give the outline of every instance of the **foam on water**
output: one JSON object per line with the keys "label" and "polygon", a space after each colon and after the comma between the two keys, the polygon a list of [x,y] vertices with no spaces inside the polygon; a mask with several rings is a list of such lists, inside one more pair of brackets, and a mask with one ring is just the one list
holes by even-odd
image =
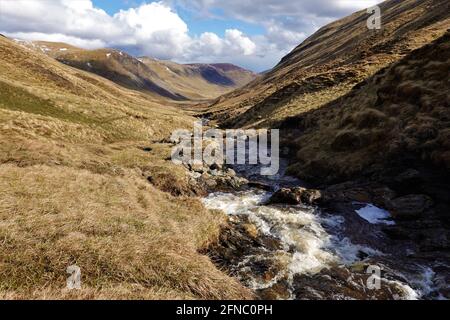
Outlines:
{"label": "foam on water", "polygon": [[250,279],[249,286],[254,289],[261,289],[268,288],[280,278],[285,277],[291,281],[296,274],[314,274],[332,265],[350,264],[358,260],[358,252],[363,251],[369,255],[378,255],[382,253],[367,247],[352,244],[349,239],[330,235],[321,224],[326,224],[336,227],[343,223],[344,219],[338,216],[327,216],[321,217],[320,213],[315,208],[300,206],[266,206],[262,204],[270,197],[271,193],[253,190],[234,194],[226,193],[213,193],[203,200],[207,208],[223,210],[227,215],[246,215],[251,222],[265,235],[274,237],[280,240],[282,245],[282,250],[275,255],[269,257],[255,256],[249,256],[239,264],[243,271],[249,263],[263,259],[271,259],[279,265],[284,265],[281,272],[269,281],[261,281],[261,279]]}
{"label": "foam on water", "polygon": [[[203,199],[205,206],[210,209],[216,209],[224,211],[227,215],[236,216],[245,215],[249,222],[255,225],[261,234],[278,239],[281,245],[281,249],[276,251],[266,249],[247,256],[236,266],[237,276],[242,278],[249,287],[254,290],[270,288],[284,278],[289,284],[290,298],[294,299],[294,276],[299,275],[314,275],[327,268],[338,266],[350,266],[361,259],[361,252],[373,259],[382,259],[386,256],[381,252],[369,247],[352,243],[349,239],[343,236],[342,229],[346,221],[342,216],[324,214],[316,208],[304,206],[270,206],[264,205],[273,193],[256,189],[233,193],[214,193]],[[432,268],[416,266],[413,278],[394,271],[392,272],[399,277],[382,278],[384,282],[395,286],[401,293],[398,299],[416,300],[436,291],[435,275]],[[285,175],[286,162],[281,160],[279,174],[273,177],[260,177],[258,166],[238,165],[234,166],[235,171],[253,181],[261,181],[277,189],[281,187],[302,185],[300,180]],[[394,224],[389,213],[370,204],[360,204],[364,206],[356,212],[363,218],[372,224]],[[265,278],[251,270],[260,262],[263,266],[265,262],[277,266],[273,277]],[[314,292],[315,288],[307,288]],[[316,291],[318,298],[320,293]]]}

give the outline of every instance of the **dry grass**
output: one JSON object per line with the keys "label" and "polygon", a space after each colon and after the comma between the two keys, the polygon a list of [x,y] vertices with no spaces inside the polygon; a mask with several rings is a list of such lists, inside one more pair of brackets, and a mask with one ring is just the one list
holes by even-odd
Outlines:
{"label": "dry grass", "polygon": [[296,162],[291,168],[291,172],[308,179],[320,177],[324,181],[333,181],[352,178],[365,170],[387,169],[397,165],[405,169],[412,167],[422,162],[442,170],[450,169],[450,147],[448,142],[450,121],[450,98],[448,90],[449,83],[448,72],[450,65],[450,33],[448,32],[433,43],[415,51],[387,69],[368,79],[364,85],[354,89],[347,95],[317,110],[292,118],[285,122],[287,135],[292,135],[297,130],[302,130],[302,134],[291,140],[291,146],[296,152]]}
{"label": "dry grass", "polygon": [[[170,153],[170,145],[159,142],[177,128],[190,128],[194,119],[182,113],[174,107],[135,92],[129,91],[99,77],[65,66],[42,54],[26,49],[0,37],[0,63],[2,67],[0,78],[0,246],[0,299],[225,299],[248,298],[253,297],[240,283],[218,270],[208,258],[198,253],[205,246],[218,237],[219,229],[224,222],[223,214],[205,210],[197,199],[183,197],[189,190],[185,171],[166,160]],[[66,267],[76,263],[82,271],[82,290],[69,292],[66,288]],[[177,197],[158,189],[147,181],[152,176],[159,187],[169,183],[179,187],[172,191]]]}
{"label": "dry grass", "polygon": [[[197,251],[212,240],[224,218],[221,214],[205,211],[198,200],[185,198],[174,198],[151,187],[135,172],[128,171],[121,177],[94,174],[86,171],[67,168],[63,169],[44,166],[21,168],[11,165],[2,165],[0,169],[0,187],[2,191],[0,206],[1,271],[0,290],[3,295],[34,295],[42,289],[45,295],[64,293],[67,266],[77,264],[82,270],[83,289],[76,295],[82,297],[96,291],[111,298],[162,298],[166,297],[177,298],[198,298],[211,299],[247,297],[246,291],[214,267],[208,258],[199,255]],[[130,291],[123,291],[126,286],[134,289]],[[115,296],[117,285],[119,296]]]}

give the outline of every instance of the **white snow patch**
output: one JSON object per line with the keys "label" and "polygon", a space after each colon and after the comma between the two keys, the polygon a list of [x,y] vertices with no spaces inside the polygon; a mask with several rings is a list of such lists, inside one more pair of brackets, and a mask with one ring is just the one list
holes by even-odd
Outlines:
{"label": "white snow patch", "polygon": [[111,53],[107,53],[106,56],[108,59],[111,55]]}
{"label": "white snow patch", "polygon": [[65,48],[60,48],[59,51],[66,51],[69,49]]}
{"label": "white snow patch", "polygon": [[383,209],[377,207],[371,204],[367,204],[366,206],[358,210],[355,210],[361,218],[365,219],[367,221],[372,224],[379,224],[394,225],[395,223],[394,221],[390,220],[391,216],[389,212]]}

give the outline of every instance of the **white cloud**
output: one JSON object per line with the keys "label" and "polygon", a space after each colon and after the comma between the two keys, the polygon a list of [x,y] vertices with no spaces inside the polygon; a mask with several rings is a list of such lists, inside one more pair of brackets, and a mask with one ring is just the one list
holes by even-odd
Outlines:
{"label": "white cloud", "polygon": [[[220,11],[225,17],[240,20],[252,24],[263,26],[267,32],[264,35],[271,45],[276,45],[280,52],[291,50],[309,35],[316,31],[320,27],[330,22],[353,12],[367,8],[382,2],[384,0],[300,0],[296,1],[290,0],[259,0],[256,2],[252,0],[166,0],[167,3],[176,4],[199,15],[211,18],[222,19],[222,16],[216,16],[214,12]],[[261,50],[266,50],[269,48],[261,48]]]}
{"label": "white cloud", "polygon": [[251,55],[256,50],[256,45],[240,31],[234,29],[226,30],[224,38],[220,38],[216,34],[207,32],[197,37],[189,36],[187,24],[167,5],[161,2],[145,3],[138,7],[120,11],[113,16],[109,16],[106,12],[93,6],[91,0],[0,0],[0,32],[4,33],[9,36],[29,40],[61,41],[85,48],[98,48],[106,46],[128,49],[137,54],[153,56],[162,59],[175,59],[181,61],[197,60],[203,57],[222,59],[228,56]]}
{"label": "white cloud", "polygon": [[[29,40],[61,41],[85,48],[116,47],[138,55],[147,55],[162,59],[171,59],[181,62],[232,62],[259,70],[267,69],[277,63],[280,59],[320,26],[338,17],[359,9],[370,6],[381,1],[375,0],[304,0],[300,1],[284,0],[260,0],[256,3],[252,0],[165,0],[161,2],[144,3],[138,7],[120,11],[112,16],[93,5],[91,0],[0,0],[0,32],[9,36]],[[226,17],[236,19],[263,26],[266,31],[264,35],[248,36],[238,29],[226,29],[223,38],[212,32],[206,32],[197,36],[190,35],[188,25],[172,8],[181,5],[207,16],[214,16],[211,12],[213,8],[220,9]]]}
{"label": "white cloud", "polygon": [[230,53],[238,53],[242,54],[246,56],[253,54],[255,52],[256,46],[253,42],[240,31],[236,29],[228,29],[225,33],[225,44],[233,51]]}
{"label": "white cloud", "polygon": [[215,9],[220,8],[222,12],[229,16],[250,22],[263,23],[275,17],[297,17],[301,19],[310,16],[326,18],[336,18],[346,14],[372,6],[384,0],[303,0],[299,1],[287,0],[259,0],[256,2],[253,0],[229,0],[225,1],[219,0],[166,0],[167,3],[176,3],[183,6],[188,9],[192,8],[203,15],[207,15],[214,16],[211,9]]}
{"label": "white cloud", "polygon": [[76,37],[68,36],[63,34],[57,33],[52,34],[33,32],[29,33],[15,32],[13,33],[8,33],[8,36],[15,39],[33,40],[37,40],[53,42],[61,42],[70,44],[77,47],[89,49],[94,49],[103,48],[107,46],[106,42],[102,40],[98,39],[84,39]]}

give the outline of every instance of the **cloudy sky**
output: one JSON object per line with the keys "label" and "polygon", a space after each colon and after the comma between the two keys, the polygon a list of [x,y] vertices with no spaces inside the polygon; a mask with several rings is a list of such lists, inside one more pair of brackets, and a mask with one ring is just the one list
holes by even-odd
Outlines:
{"label": "cloudy sky", "polygon": [[183,63],[192,62],[231,62],[256,71],[262,71],[271,68],[286,54],[312,33],[325,24],[355,11],[375,5],[381,0],[176,0],[145,1],[140,0],[0,0],[0,33],[11,37],[32,40],[60,41],[88,49],[110,47],[121,49],[138,56],[148,55],[160,59],[168,59]]}

